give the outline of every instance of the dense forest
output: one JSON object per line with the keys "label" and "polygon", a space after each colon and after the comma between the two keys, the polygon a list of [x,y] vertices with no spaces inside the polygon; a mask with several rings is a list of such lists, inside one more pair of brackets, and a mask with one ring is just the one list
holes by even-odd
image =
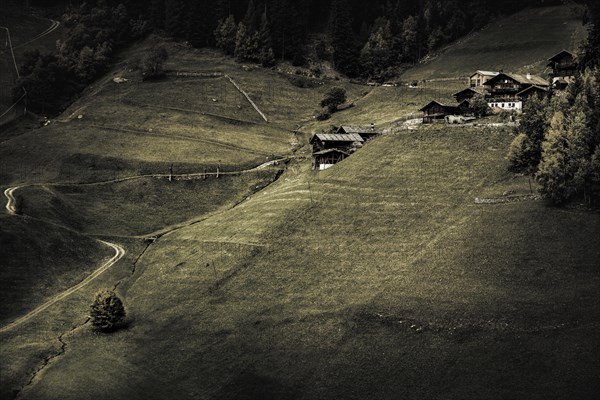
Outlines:
{"label": "dense forest", "polygon": [[[503,1],[481,0],[379,0],[366,2],[358,0],[178,0],[87,0],[86,9],[123,7],[130,19],[144,20],[154,29],[162,30],[178,39],[187,40],[196,47],[218,47],[242,61],[254,61],[270,66],[278,60],[287,59],[298,65],[305,65],[308,57],[314,57],[331,62],[337,70],[351,76],[369,77],[381,80],[392,73],[391,68],[403,63],[414,63],[441,46],[485,24],[495,15],[512,13],[529,6],[560,3],[560,0],[507,0]],[[49,5],[62,2],[54,0],[32,0],[32,4]],[[77,1],[70,1],[71,7],[77,7]]]}

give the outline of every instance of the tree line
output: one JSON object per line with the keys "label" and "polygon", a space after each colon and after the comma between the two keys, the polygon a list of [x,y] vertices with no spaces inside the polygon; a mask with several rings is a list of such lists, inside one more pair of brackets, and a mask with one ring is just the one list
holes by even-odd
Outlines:
{"label": "tree line", "polygon": [[[306,66],[309,60],[330,62],[335,69],[351,77],[383,81],[393,76],[399,65],[415,63],[441,46],[485,24],[498,14],[509,14],[527,6],[560,2],[560,0],[507,0],[500,2],[489,0],[378,0],[367,2],[360,0],[148,0],[71,0],[63,16],[63,24],[68,30],[63,42],[58,43],[57,52],[47,54],[35,52],[26,55],[22,68],[24,74],[14,93],[22,93],[21,86],[28,90],[31,110],[46,113],[58,113],[87,85],[107,70],[115,51],[153,31],[162,31],[178,40],[185,40],[195,47],[215,47],[243,62],[254,62],[270,67],[282,60],[291,61],[294,66]],[[62,0],[30,0],[33,5],[46,6],[65,4]]]}
{"label": "tree line", "polygon": [[574,83],[570,84],[565,92],[556,92],[545,98],[533,98],[526,103],[522,119],[508,153],[508,158],[512,169],[533,176],[541,186],[540,193],[556,204],[563,204],[575,199],[583,199],[587,204],[600,205],[600,3],[590,1],[587,16],[590,28],[587,41],[581,49],[579,59],[579,70],[576,75]]}

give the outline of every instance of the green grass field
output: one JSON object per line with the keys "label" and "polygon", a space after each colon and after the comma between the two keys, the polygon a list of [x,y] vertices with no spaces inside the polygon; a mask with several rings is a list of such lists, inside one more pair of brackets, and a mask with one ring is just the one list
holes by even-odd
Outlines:
{"label": "green grass field", "polygon": [[[170,75],[162,81],[147,83],[122,65],[160,40],[152,38],[124,54],[122,63],[87,90],[83,97],[48,127],[29,131],[0,143],[0,183],[3,188],[21,183],[60,183],[24,188],[16,192],[24,213],[121,244],[128,251],[123,259],[86,286],[16,328],[0,333],[0,398],[39,399],[328,399],[552,399],[591,398],[599,387],[600,249],[600,213],[580,207],[554,208],[536,199],[500,204],[476,204],[475,198],[502,198],[504,193],[529,194],[528,179],[508,172],[505,153],[514,136],[509,128],[431,126],[383,135],[327,171],[311,171],[307,138],[333,124],[375,124],[389,133],[392,122],[415,111],[432,98],[446,100],[465,84],[461,79],[410,87],[367,87],[331,80],[311,89],[295,88],[283,74],[260,68],[249,71],[217,53],[169,43],[169,71],[225,72],[246,90],[271,121],[266,124],[223,77],[192,79]],[[98,265],[106,254],[85,236],[31,219],[4,215],[1,231],[27,258],[10,263],[7,287],[16,283],[3,309],[17,311],[64,290]],[[246,169],[278,156],[293,156],[282,175],[271,184],[276,167],[238,176],[174,182],[156,178],[88,185],[75,184],[143,174],[167,173],[172,162],[176,173]],[[128,314],[123,328],[111,334],[94,333],[86,321],[89,304],[97,289],[116,287]],[[334,114],[330,121],[316,122],[311,118],[322,95],[335,84],[346,87],[353,106]],[[119,235],[142,235],[170,226],[153,244]],[[70,239],[79,245],[63,256],[51,250],[69,247]],[[130,80],[118,86],[110,79],[118,74]],[[34,274],[43,265],[43,276]]]}
{"label": "green grass field", "polygon": [[574,12],[572,8],[565,6],[529,8],[516,14],[494,21],[479,31],[459,40],[440,55],[428,63],[418,65],[401,76],[406,81],[426,79],[456,77],[467,77],[476,70],[486,70],[524,73],[529,72],[543,76],[547,74],[546,67],[547,59],[563,49],[576,51],[587,33],[580,19],[581,11]]}

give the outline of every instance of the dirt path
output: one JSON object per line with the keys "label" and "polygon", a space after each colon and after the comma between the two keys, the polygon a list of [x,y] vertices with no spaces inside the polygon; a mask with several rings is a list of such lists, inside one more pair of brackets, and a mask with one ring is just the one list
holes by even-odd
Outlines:
{"label": "dirt path", "polygon": [[5,197],[7,198],[7,202],[5,207],[9,215],[15,215],[16,213],[16,200],[14,196],[14,192],[20,188],[24,187],[22,186],[14,186],[16,187],[11,187],[6,189],[4,192]]}
{"label": "dirt path", "polygon": [[17,49],[25,46],[51,33],[55,30],[60,26],[60,21],[50,20],[51,22],[51,26],[44,31],[28,41],[24,43],[18,45],[13,48]]}
{"label": "dirt path", "polygon": [[[0,333],[10,330],[29,320],[52,305],[68,296],[88,284],[111,267],[123,257],[126,252],[124,248],[117,244],[98,239],[94,239],[101,243],[115,250],[114,256],[79,283],[59,294],[52,297],[33,310],[9,324],[0,328]],[[17,202],[14,193],[20,188],[32,186],[44,186],[44,187],[68,184],[75,185],[96,185],[114,183],[143,178],[148,177],[169,177],[169,174],[149,174],[104,181],[84,183],[51,183],[23,184],[5,189],[4,194],[7,200],[5,208],[9,215],[16,215]],[[226,172],[220,172],[219,175],[227,175],[245,173],[262,170],[267,167],[290,159],[289,158],[268,161],[250,169],[240,171]],[[200,173],[173,175],[171,177],[189,177],[194,178],[209,175],[217,175],[217,171],[216,172]],[[169,228],[166,232],[174,229]],[[138,238],[149,236],[145,235]]]}
{"label": "dirt path", "polygon": [[98,242],[110,247],[116,252],[112,257],[91,274],[79,283],[66,290],[59,294],[52,297],[36,308],[28,313],[5,326],[0,328],[0,333],[3,333],[12,329],[31,319],[32,318],[57,302],[67,297],[88,284],[115,264],[124,256],[126,252],[124,248],[117,244],[101,240],[98,239]]}

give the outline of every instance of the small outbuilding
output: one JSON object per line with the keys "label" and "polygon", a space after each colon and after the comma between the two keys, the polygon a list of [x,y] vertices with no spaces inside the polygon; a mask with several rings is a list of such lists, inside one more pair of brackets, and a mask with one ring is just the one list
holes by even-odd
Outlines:
{"label": "small outbuilding", "polygon": [[462,111],[461,110],[458,104],[450,105],[441,103],[437,101],[433,100],[425,106],[418,111],[424,112],[423,119],[423,123],[431,123],[437,120],[444,120],[445,116],[450,115],[460,115]]}

